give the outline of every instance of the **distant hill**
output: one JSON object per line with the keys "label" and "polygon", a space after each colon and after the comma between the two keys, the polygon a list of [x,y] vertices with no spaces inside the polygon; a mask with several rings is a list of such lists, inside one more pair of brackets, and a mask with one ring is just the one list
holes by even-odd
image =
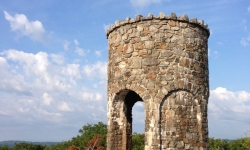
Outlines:
{"label": "distant hill", "polygon": [[22,141],[12,140],[8,140],[10,141],[2,141],[0,142],[0,146],[8,145],[10,148],[14,147],[14,144],[17,143],[17,144],[20,143],[24,143],[39,144],[48,146],[53,145],[60,143],[61,142],[36,142]]}

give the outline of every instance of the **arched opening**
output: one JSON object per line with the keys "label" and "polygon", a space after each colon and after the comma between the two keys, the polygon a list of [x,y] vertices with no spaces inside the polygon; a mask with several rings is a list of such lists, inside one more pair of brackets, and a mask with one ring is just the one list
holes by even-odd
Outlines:
{"label": "arched opening", "polygon": [[[182,149],[186,148],[191,149],[196,149],[199,142],[199,137],[200,137],[199,133],[200,127],[199,119],[201,118],[199,112],[199,108],[197,107],[197,103],[194,99],[192,93],[184,90],[175,90],[177,91],[170,92],[163,100],[160,105],[160,112],[159,116],[160,116],[159,124],[160,146],[161,144],[160,150],[167,148],[177,148]],[[198,128],[197,126],[198,123]]]}
{"label": "arched opening", "polygon": [[136,93],[133,91],[129,91],[126,96],[125,99],[125,104],[127,108],[127,113],[126,115],[128,122],[132,123],[132,109],[135,103],[139,101],[143,102],[142,98]]}
{"label": "arched opening", "polygon": [[[135,92],[130,90],[124,89],[126,90],[122,90],[115,95],[108,105],[109,105],[108,113],[109,113],[108,127],[108,131],[107,138],[108,142],[107,149],[127,150],[131,150],[132,148],[133,122],[137,122],[137,115],[135,115],[135,119],[133,115],[132,117],[133,111],[133,107],[138,101],[140,106],[143,101],[143,99]],[[146,117],[144,117],[140,119],[144,119]],[[144,140],[143,138],[143,143],[145,143]],[[144,127],[140,128],[144,129],[145,125]],[[133,112],[137,112],[136,110]]]}
{"label": "arched opening", "polygon": [[[125,104],[126,108],[127,126],[127,142],[131,144],[131,146],[133,142],[132,140],[133,132],[138,132],[142,133],[144,129],[144,125],[143,127],[138,127],[138,125],[141,125],[143,121],[140,120],[144,120],[145,116],[141,114],[144,114],[143,100],[142,99],[138,94],[133,91],[129,91],[125,97]],[[137,125],[135,129],[133,129],[133,125],[135,128],[135,125]],[[141,123],[136,123],[137,121]],[[132,146],[131,148],[128,149],[132,149]],[[142,117],[144,118],[141,118]]]}

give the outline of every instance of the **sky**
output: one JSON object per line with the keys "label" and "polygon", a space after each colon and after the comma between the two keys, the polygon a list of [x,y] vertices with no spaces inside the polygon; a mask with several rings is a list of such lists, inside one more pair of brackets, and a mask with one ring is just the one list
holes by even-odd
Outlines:
{"label": "sky", "polygon": [[[136,13],[146,16],[150,13],[158,17],[160,11],[169,16],[173,11],[179,16],[186,14],[191,18],[205,21],[210,29],[210,35],[208,44],[209,50],[209,73],[210,95],[208,109],[209,137],[228,139],[235,139],[243,137],[245,132],[250,129],[250,7],[250,0],[211,0],[207,1],[193,0],[93,0],[76,0],[72,1],[50,0],[37,1],[27,0],[16,0],[14,1],[0,1],[0,8],[0,137],[0,141],[11,140],[40,141],[67,141],[78,134],[78,130],[88,123],[93,124],[99,121],[107,123],[107,98],[106,94],[107,78],[107,51],[108,43],[105,33],[106,29],[117,20],[124,20],[128,17],[135,18]],[[136,103],[133,109],[133,132],[144,133],[144,112],[143,103]]]}

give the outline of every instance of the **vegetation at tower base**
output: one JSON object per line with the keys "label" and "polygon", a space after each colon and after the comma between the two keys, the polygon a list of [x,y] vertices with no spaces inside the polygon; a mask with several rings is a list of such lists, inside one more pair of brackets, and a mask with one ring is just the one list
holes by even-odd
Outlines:
{"label": "vegetation at tower base", "polygon": [[[0,146],[0,150],[84,150],[88,149],[88,143],[90,147],[91,146],[95,145],[95,139],[99,139],[100,137],[100,141],[97,150],[105,150],[106,146],[106,141],[107,127],[104,123],[100,122],[96,123],[98,124],[88,124],[83,126],[79,131],[80,135],[77,136],[72,138],[71,140],[56,144],[57,145],[52,145],[48,146],[40,144],[27,143],[23,142],[21,143],[17,143],[11,148],[6,145],[4,146]],[[235,140],[229,141],[231,140],[226,140],[210,138],[209,139],[210,150],[250,150],[250,130],[245,133],[245,137]],[[144,134],[134,132],[132,138],[132,146],[133,144],[132,150],[144,150],[144,138],[145,138]],[[85,141],[87,142],[82,142]]]}
{"label": "vegetation at tower base", "polygon": [[145,143],[145,134],[141,134],[134,132],[132,138],[132,147],[133,145],[132,150],[144,150],[145,145],[144,141]]}
{"label": "vegetation at tower base", "polygon": [[102,123],[103,122],[99,122],[96,124],[88,124],[83,126],[79,131],[79,135],[76,135],[78,136],[72,138],[71,140],[63,142],[53,145],[47,146],[39,144],[25,143],[26,142],[15,144],[13,148],[8,147],[7,145],[3,146],[0,146],[0,150],[85,150],[89,141],[90,143],[94,136],[97,135],[101,136],[100,140],[97,146],[100,150],[104,150],[99,148],[101,148],[101,147],[105,148],[106,146],[106,142],[107,128],[106,124]]}
{"label": "vegetation at tower base", "polygon": [[245,133],[245,137],[235,140],[229,141],[224,140],[220,139],[209,138],[209,142],[210,148],[208,149],[213,150],[250,150],[250,130]]}

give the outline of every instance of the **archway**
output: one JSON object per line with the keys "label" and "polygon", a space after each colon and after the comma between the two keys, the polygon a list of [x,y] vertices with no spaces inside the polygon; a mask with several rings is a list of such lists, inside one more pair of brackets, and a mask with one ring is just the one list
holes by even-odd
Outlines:
{"label": "archway", "polygon": [[108,132],[107,139],[109,143],[109,145],[107,145],[107,149],[122,150],[128,150],[132,149],[132,120],[133,122],[132,113],[132,109],[135,103],[139,101],[142,102],[143,100],[137,93],[131,90],[125,89],[124,89],[115,94],[113,98],[112,97],[112,101],[110,100],[108,104],[109,105],[108,114],[109,118],[108,123]]}
{"label": "archway", "polygon": [[195,100],[193,94],[185,90],[175,90],[177,91],[170,92],[163,100],[160,105],[160,112],[159,116],[160,116],[159,124],[160,146],[161,144],[160,150],[167,148],[192,149],[198,149],[198,145],[203,141],[199,138],[201,137],[200,132],[202,124],[201,123],[201,116],[200,107],[197,100]]}
{"label": "archway", "polygon": [[[127,119],[127,124],[126,128],[127,138],[127,142],[130,143],[131,143],[130,145],[132,146],[132,142],[133,128],[133,117],[132,113],[133,107],[135,104],[135,103],[139,102],[143,102],[142,98],[136,93],[133,91],[129,91],[125,97],[125,102],[124,100],[125,104],[126,110],[125,114]],[[132,149],[132,147],[128,147],[126,148],[131,149]]]}
{"label": "archway", "polygon": [[136,93],[133,91],[129,91],[125,97],[125,103],[127,110],[126,116],[128,121],[128,122],[132,123],[132,109],[135,103],[139,101],[143,102],[142,98]]}

